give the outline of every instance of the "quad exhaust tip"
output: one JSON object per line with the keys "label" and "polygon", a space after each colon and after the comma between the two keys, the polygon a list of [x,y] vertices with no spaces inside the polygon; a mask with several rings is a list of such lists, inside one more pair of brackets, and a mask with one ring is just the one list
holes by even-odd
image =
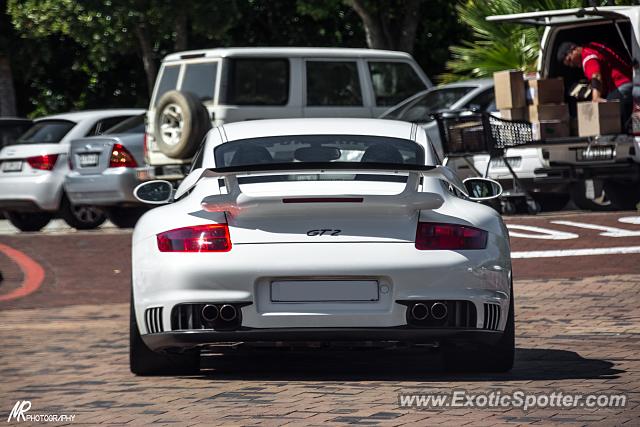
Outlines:
{"label": "quad exhaust tip", "polygon": [[235,320],[237,317],[237,310],[234,306],[229,304],[224,304],[220,309],[220,318],[225,321],[229,322]]}
{"label": "quad exhaust tip", "polygon": [[434,319],[439,320],[444,319],[447,315],[448,311],[447,307],[444,303],[440,302],[435,302],[431,307],[431,313]]}
{"label": "quad exhaust tip", "polygon": [[219,310],[217,306],[209,304],[207,304],[202,308],[201,315],[203,319],[209,322],[215,321],[219,316]]}
{"label": "quad exhaust tip", "polygon": [[414,319],[418,320],[422,320],[426,319],[429,315],[429,309],[425,304],[421,303],[417,303],[412,306],[411,310],[411,314]]}

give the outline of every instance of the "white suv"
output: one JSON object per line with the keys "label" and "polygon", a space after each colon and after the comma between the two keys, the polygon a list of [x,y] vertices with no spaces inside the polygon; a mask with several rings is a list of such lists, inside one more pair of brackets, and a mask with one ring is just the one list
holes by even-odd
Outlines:
{"label": "white suv", "polygon": [[326,48],[229,48],[173,53],[164,59],[156,82],[147,115],[146,161],[152,167],[139,171],[142,175],[181,179],[209,127],[231,122],[261,119],[310,117],[377,117],[389,107],[414,94],[432,86],[431,82],[411,56],[407,53],[366,49]]}

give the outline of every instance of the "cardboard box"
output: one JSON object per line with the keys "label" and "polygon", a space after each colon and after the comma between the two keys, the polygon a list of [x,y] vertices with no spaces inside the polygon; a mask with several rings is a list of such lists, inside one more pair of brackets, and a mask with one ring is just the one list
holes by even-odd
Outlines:
{"label": "cardboard box", "polygon": [[528,103],[533,105],[548,104],[560,104],[564,103],[564,80],[561,78],[551,78],[553,79],[548,79],[526,80],[526,99]]}
{"label": "cardboard box", "polygon": [[529,119],[527,107],[519,107],[521,108],[501,109],[500,112],[500,116],[502,119],[509,120],[527,121]]}
{"label": "cardboard box", "polygon": [[526,101],[525,88],[523,74],[521,71],[511,70],[507,70],[494,73],[494,87],[496,103],[496,106],[499,110],[526,107]]}
{"label": "cardboard box", "polygon": [[532,122],[533,140],[544,140],[556,138],[566,137],[570,136],[570,126],[568,121],[554,120],[547,121],[538,121]]}
{"label": "cardboard box", "polygon": [[578,126],[578,136],[594,136],[619,133],[621,132],[620,104],[618,101],[594,102],[582,102],[577,104]]}
{"label": "cardboard box", "polygon": [[531,122],[547,121],[552,120],[568,121],[570,117],[569,112],[568,104],[547,104],[545,105],[530,105],[528,108],[528,117]]}

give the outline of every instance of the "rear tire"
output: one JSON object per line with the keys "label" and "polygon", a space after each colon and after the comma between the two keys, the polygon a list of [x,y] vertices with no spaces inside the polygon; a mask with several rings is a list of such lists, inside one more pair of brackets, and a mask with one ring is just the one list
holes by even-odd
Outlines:
{"label": "rear tire", "polygon": [[107,216],[110,221],[119,228],[133,228],[139,219],[147,210],[146,208],[142,207],[114,207],[107,209]]}
{"label": "rear tire", "polygon": [[533,198],[539,203],[542,212],[560,211],[569,203],[570,197],[568,194],[558,193],[534,193]]}
{"label": "rear tire", "polygon": [[614,204],[621,209],[627,210],[631,210],[635,209],[637,204],[640,200],[640,183],[637,182],[633,183],[613,181],[605,181],[603,185],[606,194],[613,204]]}
{"label": "rear tire", "polygon": [[506,326],[500,339],[496,344],[481,346],[477,348],[465,347],[450,347],[445,349],[445,367],[448,371],[459,372],[491,372],[498,373],[510,371],[513,367],[515,355],[515,326],[513,285],[511,285],[511,291],[509,309]]}
{"label": "rear tire", "polygon": [[26,232],[30,232],[39,231],[49,223],[52,217],[51,213],[43,212],[21,212],[9,211],[4,213],[10,223],[21,231]]}
{"label": "rear tire", "polygon": [[200,354],[199,350],[191,350],[182,354],[167,354],[157,353],[148,348],[142,339],[137,324],[132,293],[130,304],[130,350],[129,354],[130,368],[132,373],[140,376],[163,375],[179,375],[198,374],[200,366]]}
{"label": "rear tire", "polygon": [[595,198],[591,199],[586,196],[586,181],[580,181],[573,184],[570,189],[572,200],[577,207],[584,210],[604,212],[620,210],[620,207],[611,200],[606,193],[604,186],[600,181],[594,179],[595,194]]}
{"label": "rear tire", "polygon": [[97,228],[106,221],[106,214],[102,209],[94,206],[82,205],[72,205],[69,201],[66,196],[63,196],[62,202],[60,208],[60,215],[65,222],[70,226],[78,230],[88,230]]}
{"label": "rear tire", "polygon": [[159,99],[154,118],[154,133],[158,147],[163,154],[171,158],[180,159],[188,159],[194,155],[207,132],[211,127],[211,122],[207,109],[195,94],[188,92],[174,91],[168,92]]}

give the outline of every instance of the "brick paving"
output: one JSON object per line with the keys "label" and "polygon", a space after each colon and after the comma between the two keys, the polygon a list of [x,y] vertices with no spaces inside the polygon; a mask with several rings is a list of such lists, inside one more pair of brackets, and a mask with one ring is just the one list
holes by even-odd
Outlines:
{"label": "brick paving", "polygon": [[[636,255],[586,256],[590,270],[574,271],[577,258],[520,260],[515,265],[517,358],[514,370],[507,374],[445,374],[440,352],[432,350],[376,350],[338,351],[314,350],[297,353],[269,351],[205,356],[203,372],[198,376],[137,378],[128,372],[128,234],[103,232],[66,235],[0,236],[0,241],[28,254],[46,268],[46,278],[41,288],[29,297],[0,304],[0,416],[6,417],[17,400],[31,400],[33,413],[77,414],[74,424],[140,424],[277,425],[343,425],[348,423],[371,425],[524,425],[528,424],[597,425],[638,425],[640,411],[640,258]],[[567,393],[615,393],[629,396],[626,408],[539,408],[525,412],[518,408],[442,408],[425,410],[399,407],[398,393],[448,392],[455,389],[476,393],[500,390],[503,394],[517,390],[533,393],[560,391]],[[17,286],[22,273],[0,253],[0,267],[6,278],[0,286],[0,295]],[[616,270],[617,274],[597,274],[597,265]],[[547,278],[550,260],[556,262],[555,278]],[[521,261],[533,263],[522,267],[523,275],[516,274]],[[530,244],[513,239],[514,246]],[[640,226],[618,224],[624,229]]]}

